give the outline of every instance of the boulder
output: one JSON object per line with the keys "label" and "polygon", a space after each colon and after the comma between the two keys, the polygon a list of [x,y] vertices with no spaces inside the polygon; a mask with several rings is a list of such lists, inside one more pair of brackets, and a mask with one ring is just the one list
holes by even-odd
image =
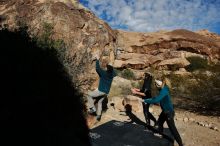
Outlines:
{"label": "boulder", "polygon": [[116,76],[113,80],[109,94],[109,98],[113,97],[114,96],[126,95],[131,94],[131,93],[130,89],[132,88],[131,81],[118,76]]}
{"label": "boulder", "polygon": [[175,66],[179,68],[183,68],[189,65],[190,64],[189,61],[184,58],[172,58],[174,59],[169,59],[161,61],[158,65],[158,67],[168,66],[169,67]]}
{"label": "boulder", "polygon": [[[120,54],[119,58],[116,59],[120,60],[125,61],[124,59],[128,59],[129,58],[127,54],[131,54],[130,57],[135,58],[142,56],[148,55],[152,55],[153,57],[149,56],[145,58],[146,63],[145,64],[157,67],[158,63],[161,61],[167,60],[171,59],[178,58],[184,58],[192,56],[208,57],[210,60],[215,61],[216,58],[220,59],[220,39],[219,35],[210,32],[200,33],[190,31],[182,29],[171,31],[160,31],[152,33],[141,33],[129,32],[118,30],[117,33],[117,47],[123,50]],[[188,61],[180,60],[181,63],[177,63],[183,67],[188,64]],[[126,66],[126,62],[123,62],[124,65],[120,67]],[[140,70],[141,68],[144,66],[140,66]],[[165,68],[168,69],[170,68]]]}
{"label": "boulder", "polygon": [[218,62],[220,58],[220,36],[205,30],[194,32],[182,29],[170,31],[161,31],[149,33],[130,32],[119,30],[114,30],[105,22],[97,17],[90,11],[81,5],[78,0],[7,0],[9,1],[3,0],[0,6],[0,25],[6,25],[11,30],[13,30],[19,26],[28,26],[30,35],[40,37],[46,32],[44,24],[48,24],[53,28],[51,37],[55,40],[63,40],[66,47],[65,51],[59,48],[57,50],[63,54],[63,63],[66,67],[77,87],[81,87],[85,92],[98,78],[98,76],[94,74],[95,70],[95,65],[92,61],[94,52],[99,51],[101,55],[101,62],[107,62],[109,61],[114,62],[114,68],[130,68],[139,70],[151,67],[162,69],[171,70],[173,68],[183,68],[190,63],[185,58],[192,56],[196,56],[205,57],[212,61]]}
{"label": "boulder", "polygon": [[[116,35],[114,31],[109,27],[107,23],[99,19],[91,12],[85,8],[76,0],[42,0],[38,1],[34,0],[10,0],[0,4],[0,17],[6,19],[1,19],[0,24],[7,24],[8,28],[12,30],[16,29],[17,27],[27,25],[30,35],[35,36],[40,38],[45,33],[50,34],[51,30],[52,32],[50,37],[56,41],[60,40],[64,41],[66,47],[65,51],[60,48],[56,48],[58,52],[62,53],[63,59],[64,64],[71,76],[77,87],[82,87],[83,90],[86,90],[91,87],[92,83],[96,80],[98,76],[93,74],[95,70],[95,65],[92,61],[93,52],[99,51],[101,55],[101,63],[103,56],[107,55],[109,60],[113,58],[112,55],[114,51]],[[48,28],[52,28],[52,30],[46,29]],[[110,52],[107,54],[104,52]]]}
{"label": "boulder", "polygon": [[125,106],[127,104],[131,105],[133,113],[134,112],[138,112],[139,113],[143,112],[142,102],[140,98],[136,96],[129,95],[125,97],[123,101],[123,105]]}
{"label": "boulder", "polygon": [[112,105],[114,109],[114,110],[123,111],[124,110],[123,101],[124,97],[122,96],[113,96],[115,97],[111,97],[109,101],[109,105],[111,106]]}
{"label": "boulder", "polygon": [[124,68],[122,67],[126,66],[126,62],[121,60],[115,60],[113,65],[115,69],[116,68]]}

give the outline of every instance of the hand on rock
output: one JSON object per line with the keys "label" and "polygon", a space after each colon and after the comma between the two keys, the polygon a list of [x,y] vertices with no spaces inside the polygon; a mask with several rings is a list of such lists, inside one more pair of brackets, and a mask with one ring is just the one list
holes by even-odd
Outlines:
{"label": "hand on rock", "polygon": [[94,53],[94,54],[92,58],[92,60],[99,60],[100,58],[100,56],[98,52]]}

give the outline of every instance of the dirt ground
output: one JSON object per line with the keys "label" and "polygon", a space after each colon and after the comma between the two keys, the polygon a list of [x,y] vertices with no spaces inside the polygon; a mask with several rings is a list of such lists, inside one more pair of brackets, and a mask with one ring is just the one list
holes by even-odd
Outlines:
{"label": "dirt ground", "polygon": [[[180,110],[176,110],[175,120],[176,126],[182,138],[183,142],[185,146],[220,146],[220,117],[203,116],[187,111]],[[118,125],[124,125],[124,122],[129,120],[127,116],[121,115],[122,113],[110,106],[107,111],[103,114],[102,118],[99,122],[94,119],[93,127],[92,125],[91,129],[91,134],[96,134],[102,137],[102,133],[104,136],[105,131],[108,131],[108,139],[101,141],[106,146],[116,146],[117,136],[115,136],[119,133],[119,135],[126,141],[126,138],[131,144],[126,144],[126,142],[118,142],[117,146],[139,146],[146,145],[151,146],[156,146],[171,145],[164,142],[163,141],[164,138],[158,139],[156,141],[154,134],[149,134],[149,131],[143,132],[144,128],[137,124],[133,123],[130,125],[135,125],[138,127],[129,129],[123,133],[123,128],[120,130],[114,130],[114,128],[105,129],[103,125],[107,125],[112,122],[112,124],[118,123]],[[161,111],[159,106],[152,106],[153,112],[152,112],[155,117],[158,118],[158,116]],[[143,113],[134,113],[140,120],[144,121]],[[92,140],[93,146],[101,146],[97,140]],[[103,127],[100,132],[94,130],[100,128]],[[164,131],[170,135],[168,128]],[[142,139],[148,139],[148,141],[142,141]],[[165,123],[164,127],[167,128],[167,126]],[[151,144],[147,142],[151,140]],[[130,135],[125,134],[130,132]],[[176,141],[174,146],[177,146]],[[144,137],[140,137],[141,134]],[[97,133],[92,133],[94,131]]]}

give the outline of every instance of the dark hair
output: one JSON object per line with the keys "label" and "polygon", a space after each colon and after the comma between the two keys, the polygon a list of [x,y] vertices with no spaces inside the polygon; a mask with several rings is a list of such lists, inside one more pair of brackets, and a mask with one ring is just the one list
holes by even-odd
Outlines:
{"label": "dark hair", "polygon": [[113,73],[111,72],[113,72],[113,67],[111,65],[107,65],[107,72]]}
{"label": "dark hair", "polygon": [[146,79],[147,78],[151,76],[152,75],[148,72],[145,72],[144,74]]}

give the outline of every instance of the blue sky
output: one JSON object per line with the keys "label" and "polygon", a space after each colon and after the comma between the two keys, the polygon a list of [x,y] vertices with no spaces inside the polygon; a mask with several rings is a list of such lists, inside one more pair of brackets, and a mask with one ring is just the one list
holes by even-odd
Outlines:
{"label": "blue sky", "polygon": [[186,29],[194,31],[202,29],[207,29],[210,31],[220,34],[220,0],[79,0],[82,4],[96,14],[100,18],[104,20],[114,29],[122,29],[130,31],[147,32],[152,32],[156,31],[161,30]]}

